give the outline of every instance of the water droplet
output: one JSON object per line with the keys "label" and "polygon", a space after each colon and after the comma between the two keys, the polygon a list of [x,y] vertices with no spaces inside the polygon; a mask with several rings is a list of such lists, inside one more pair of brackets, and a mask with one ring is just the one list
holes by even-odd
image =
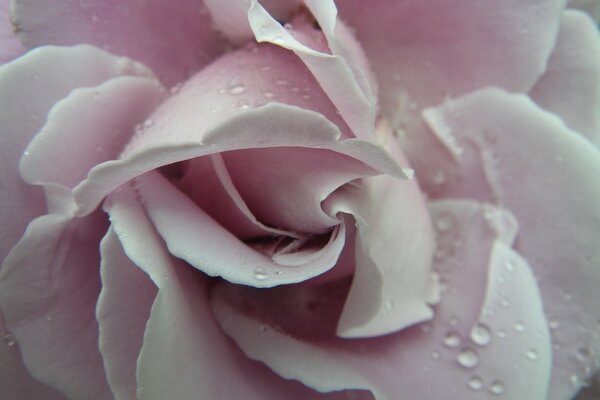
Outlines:
{"label": "water droplet", "polygon": [[29,156],[30,154],[31,153],[27,150],[25,150],[23,154],[23,156]]}
{"label": "water droplet", "polygon": [[143,124],[143,129],[149,129],[154,125],[154,121],[150,119],[146,119]]}
{"label": "water droplet", "polygon": [[450,230],[454,227],[455,222],[454,217],[452,214],[448,213],[441,213],[435,220],[435,225],[436,229],[440,232],[446,232]]}
{"label": "water droplet", "polygon": [[531,349],[526,352],[526,356],[528,360],[534,361],[538,359],[539,355],[536,349]]}
{"label": "water droplet", "polygon": [[510,259],[506,261],[505,262],[504,264],[507,271],[514,271],[515,267],[515,265],[514,260]]}
{"label": "water droplet", "polygon": [[446,334],[446,335],[443,340],[443,342],[446,347],[453,348],[458,347],[461,341],[461,339],[459,333],[455,331],[451,331]]}
{"label": "water droplet", "polygon": [[261,92],[265,98],[266,98],[270,99],[275,97],[275,94],[269,89],[262,89]]}
{"label": "water droplet", "polygon": [[496,336],[501,339],[505,339],[507,336],[507,334],[505,330],[501,329],[497,332]]}
{"label": "water droplet", "polygon": [[555,330],[559,328],[560,326],[560,322],[557,320],[550,320],[549,322],[549,326],[551,330]]}
{"label": "water droplet", "polygon": [[457,357],[457,360],[460,365],[465,368],[473,368],[477,365],[479,361],[479,357],[477,352],[473,349],[469,348],[464,348],[466,349],[461,350]]}
{"label": "water droplet", "polygon": [[268,325],[264,324],[260,324],[259,329],[263,332],[268,332],[270,330]]}
{"label": "water droplet", "polygon": [[457,326],[459,323],[459,318],[455,316],[450,319],[449,324],[452,326]]}
{"label": "water droplet", "polygon": [[291,87],[290,90],[295,93],[298,93],[300,90],[300,88],[295,86],[293,87]]}
{"label": "water droplet", "polygon": [[15,343],[15,341],[11,334],[5,334],[3,337],[3,341],[5,344],[5,345],[9,346],[9,347],[14,345]]}
{"label": "water droplet", "polygon": [[236,107],[239,109],[246,109],[250,108],[250,106],[247,100],[243,99],[241,99],[236,103]]}
{"label": "water droplet", "polygon": [[173,95],[179,93],[182,87],[182,83],[178,83],[170,88],[169,92]]}
{"label": "water droplet", "polygon": [[470,378],[468,382],[468,387],[473,390],[477,391],[482,389],[483,387],[483,380],[478,376],[474,376]]}
{"label": "water droplet", "polygon": [[523,321],[518,321],[514,324],[513,328],[515,331],[520,333],[525,331],[525,325]]}
{"label": "water droplet", "polygon": [[260,67],[260,70],[266,72],[271,70],[271,66],[267,65],[264,65]]}
{"label": "water droplet", "polygon": [[306,94],[302,94],[301,97],[302,99],[306,100],[310,99],[311,96],[309,94],[305,93]]}
{"label": "water droplet", "polygon": [[244,93],[246,90],[246,88],[244,84],[239,82],[230,82],[228,86],[228,90],[230,94],[232,94],[236,95]]}
{"label": "water droplet", "polygon": [[431,355],[431,358],[435,359],[439,359],[440,357],[440,353],[437,351],[433,351]]}
{"label": "water droplet", "polygon": [[576,357],[581,361],[585,361],[592,355],[591,351],[587,348],[582,348],[584,347],[577,349],[576,353]]}
{"label": "water droplet", "polygon": [[444,172],[440,170],[436,172],[432,179],[434,184],[440,185],[442,184],[446,181],[446,177]]}
{"label": "water droplet", "polygon": [[286,86],[290,83],[287,80],[283,79],[276,79],[275,82],[276,85],[281,86]]}
{"label": "water droplet", "polygon": [[496,395],[500,395],[504,393],[505,389],[504,383],[501,381],[497,380],[493,382],[492,382],[489,389],[491,393]]}
{"label": "water droplet", "polygon": [[47,314],[45,318],[46,321],[48,322],[52,321],[53,318],[52,317],[50,314]]}
{"label": "water droplet", "polygon": [[500,300],[500,305],[506,308],[510,306],[510,302],[508,298],[504,297],[503,296]]}
{"label": "water droplet", "polygon": [[472,341],[476,344],[480,346],[485,346],[489,344],[491,340],[491,331],[489,327],[484,324],[477,323],[473,328],[470,333],[470,337]]}
{"label": "water droplet", "polygon": [[384,313],[390,313],[393,309],[395,304],[393,299],[388,299],[384,304],[384,309],[383,307]]}
{"label": "water droplet", "polygon": [[268,273],[265,267],[261,266],[257,266],[254,271],[254,276],[256,280],[263,281],[268,278]]}

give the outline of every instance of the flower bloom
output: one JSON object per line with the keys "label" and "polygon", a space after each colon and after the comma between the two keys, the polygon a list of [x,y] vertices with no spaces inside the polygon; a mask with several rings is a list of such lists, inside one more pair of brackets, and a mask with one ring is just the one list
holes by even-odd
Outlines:
{"label": "flower bloom", "polygon": [[559,400],[572,399],[600,367],[600,152],[600,38],[593,17],[600,12],[593,2],[552,0],[444,1],[273,0],[79,1],[14,0],[10,14],[2,4],[0,90],[2,139],[1,178],[0,295],[4,341],[0,386],[13,399],[399,399],[477,399],[495,396],[506,399]]}

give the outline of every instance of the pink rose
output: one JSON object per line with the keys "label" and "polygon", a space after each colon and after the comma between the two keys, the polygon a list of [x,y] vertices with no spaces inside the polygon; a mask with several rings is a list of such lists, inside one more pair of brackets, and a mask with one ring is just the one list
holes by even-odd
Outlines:
{"label": "pink rose", "polygon": [[12,33],[5,0],[1,7],[0,125],[3,131],[1,166],[0,306],[4,344],[0,352],[0,390],[9,399],[387,399],[571,399],[600,370],[600,129],[600,36],[592,16],[600,11],[592,2],[574,1],[569,10],[562,0],[427,1],[289,0],[69,1],[14,0],[10,17],[21,46]]}

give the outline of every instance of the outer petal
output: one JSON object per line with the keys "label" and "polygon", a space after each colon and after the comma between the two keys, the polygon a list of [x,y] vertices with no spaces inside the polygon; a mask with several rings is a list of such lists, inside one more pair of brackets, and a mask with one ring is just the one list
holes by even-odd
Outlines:
{"label": "outer petal", "polygon": [[32,378],[31,374],[23,364],[18,344],[13,336],[5,327],[4,318],[0,316],[0,335],[2,336],[3,344],[0,348],[0,380],[0,387],[2,388],[3,396],[13,400],[48,399],[46,400],[65,400],[64,396],[55,390]]}
{"label": "outer petal", "polygon": [[170,5],[159,0],[143,1],[126,0],[117,2],[87,1],[75,4],[67,0],[56,1],[48,8],[43,0],[16,0],[12,16],[18,34],[25,45],[29,48],[47,45],[60,45],[91,44],[105,49],[113,53],[126,56],[142,62],[150,67],[165,84],[172,85],[184,80],[222,53],[225,48],[225,42],[211,27],[210,18],[201,0],[182,0]]}
{"label": "outer petal", "polygon": [[108,381],[116,400],[137,400],[136,366],[138,355],[141,349],[146,324],[149,317],[151,307],[156,295],[157,289],[147,275],[132,262],[123,251],[118,238],[111,227],[103,239],[100,248],[102,261],[101,266],[102,288],[96,310],[96,316],[99,326],[99,346],[103,359]]}
{"label": "outer petal", "polygon": [[586,379],[599,367],[600,341],[599,311],[600,255],[598,245],[600,238],[600,151],[588,141],[564,126],[563,122],[555,116],[540,109],[525,96],[511,95],[496,89],[488,89],[473,94],[431,111],[441,128],[453,133],[459,142],[471,142],[477,146],[488,181],[496,199],[515,214],[520,226],[517,248],[530,262],[538,279],[544,302],[544,307],[554,329],[552,333],[555,349],[553,357],[554,364],[550,399],[563,399],[572,397]]}
{"label": "outer petal", "polygon": [[23,182],[18,170],[19,159],[32,138],[44,125],[49,109],[72,90],[81,87],[95,86],[108,79],[123,75],[148,75],[148,71],[140,65],[88,46],[79,46],[71,48],[47,47],[30,51],[26,56],[0,68],[0,124],[2,131],[2,141],[0,163],[0,180],[2,187],[11,189],[0,191],[0,206],[3,210],[0,216],[0,259],[3,259],[20,238],[28,222],[46,210],[42,191]]}
{"label": "outer petal", "polygon": [[543,108],[560,116],[570,128],[581,133],[596,145],[600,145],[600,34],[596,25],[587,15],[576,11],[568,11],[563,14],[561,27],[555,48],[549,60],[547,70],[530,92],[531,97]]}
{"label": "outer petal", "polygon": [[497,0],[483,3],[464,0],[408,1],[382,1],[367,3],[357,0],[339,0],[338,5],[342,18],[354,28],[380,83],[382,108],[385,114],[393,116],[404,111],[400,108],[406,101],[406,97],[420,106],[428,106],[439,102],[447,96],[457,96],[488,85],[497,85],[512,91],[527,91],[543,72],[558,30],[558,19],[565,1],[559,0],[547,0],[524,3],[518,0]]}
{"label": "outer petal", "polygon": [[41,217],[32,222],[24,236],[4,262],[0,276],[0,303],[7,325],[19,344],[25,364],[34,377],[58,389],[70,399],[108,399],[112,397],[107,384],[98,348],[98,329],[94,316],[94,310],[100,287],[98,272],[99,258],[97,246],[105,226],[104,219],[97,213],[83,219],[71,220],[68,216],[52,214]]}
{"label": "outer petal", "polygon": [[507,246],[515,235],[514,222],[506,212],[489,206],[483,207],[475,203],[450,201],[433,205],[432,212],[435,218],[453,218],[452,223],[440,230],[440,251],[445,254],[437,259],[436,270],[445,277],[447,289],[432,322],[380,338],[350,341],[333,337],[332,317],[341,307],[343,299],[338,290],[330,288],[278,288],[265,293],[252,289],[243,290],[227,285],[217,286],[211,305],[222,328],[236,341],[249,357],[263,361],[284,377],[299,379],[323,392],[343,388],[368,388],[380,399],[396,399],[409,392],[412,399],[434,400],[447,397],[466,399],[496,398],[499,393],[506,399],[545,399],[550,370],[550,343],[548,330],[535,280],[526,262]]}
{"label": "outer petal", "polygon": [[[107,207],[123,248],[119,257],[128,258],[144,270],[160,289],[150,315],[138,364],[138,397],[143,400],[150,399],[183,399],[201,397],[208,400],[231,399],[238,398],[264,400],[287,398],[296,400],[342,400],[346,393],[328,396],[317,393],[296,382],[282,380],[262,365],[248,359],[224,336],[215,323],[208,307],[207,291],[208,282],[202,274],[171,258],[164,245],[147,218],[143,208],[134,197],[134,193],[125,187],[121,191],[112,195]],[[146,308],[140,308],[137,312],[146,312]],[[135,268],[131,263],[126,268]]]}
{"label": "outer petal", "polygon": [[9,9],[11,0],[2,0],[0,3],[0,65],[10,61],[20,55],[26,50],[17,38],[13,30],[13,26],[9,18]]}

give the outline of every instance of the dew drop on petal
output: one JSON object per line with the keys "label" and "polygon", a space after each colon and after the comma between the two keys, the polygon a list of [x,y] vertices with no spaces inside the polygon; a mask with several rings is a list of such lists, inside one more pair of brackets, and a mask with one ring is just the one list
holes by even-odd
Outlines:
{"label": "dew drop on petal", "polygon": [[479,357],[477,352],[473,349],[469,348],[464,348],[466,349],[461,350],[457,357],[457,360],[460,365],[465,368],[473,368],[477,365],[479,361]]}
{"label": "dew drop on petal", "polygon": [[11,334],[5,334],[3,337],[3,341],[5,344],[5,345],[9,346],[9,347],[14,345],[15,343],[15,341]]}
{"label": "dew drop on petal", "polygon": [[476,391],[481,390],[483,387],[483,380],[478,376],[474,376],[470,378],[468,382],[468,387],[473,390]]}
{"label": "dew drop on petal", "polygon": [[455,222],[453,214],[445,213],[440,214],[435,220],[435,225],[436,229],[440,232],[446,232],[451,230],[454,226]]}
{"label": "dew drop on petal", "polygon": [[505,389],[504,383],[501,381],[497,380],[493,382],[492,382],[489,389],[491,393],[496,395],[500,395],[504,393]]}
{"label": "dew drop on petal", "polygon": [[473,328],[470,333],[470,337],[472,341],[476,344],[480,346],[485,346],[489,344],[491,340],[491,331],[489,327],[485,324],[477,323]]}
{"label": "dew drop on petal", "polygon": [[446,335],[443,340],[444,345],[447,347],[452,348],[458,347],[461,341],[460,335],[455,331],[451,331],[446,334]]}
{"label": "dew drop on petal", "polygon": [[538,359],[539,355],[536,349],[531,349],[526,352],[526,356],[528,360],[534,361]]}
{"label": "dew drop on petal", "polygon": [[517,321],[514,325],[513,327],[515,331],[520,333],[525,331],[525,325],[523,321]]}
{"label": "dew drop on petal", "polygon": [[266,268],[262,266],[257,266],[254,271],[254,278],[259,281],[263,281],[267,279],[268,275]]}

